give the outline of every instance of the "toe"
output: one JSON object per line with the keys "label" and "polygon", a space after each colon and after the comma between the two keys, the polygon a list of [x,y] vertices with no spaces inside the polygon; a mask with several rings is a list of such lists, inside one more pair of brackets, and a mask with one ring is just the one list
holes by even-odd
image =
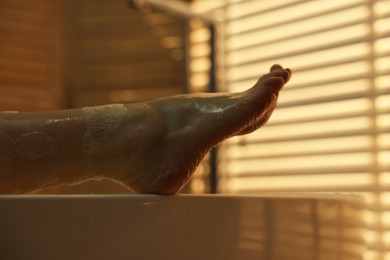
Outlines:
{"label": "toe", "polygon": [[288,72],[285,70],[278,70],[270,74],[274,74],[270,77],[279,77],[283,79],[284,83],[284,84],[288,82],[286,81],[288,81],[290,76]]}
{"label": "toe", "polygon": [[277,64],[274,64],[271,68],[269,74],[265,75],[267,77],[277,76],[281,76],[284,80],[286,84],[290,79],[292,74],[291,69],[288,68],[284,69],[281,65]]}
{"label": "toe", "polygon": [[271,72],[275,70],[282,69],[284,68],[282,66],[278,64],[274,64],[271,68],[270,71]]}
{"label": "toe", "polygon": [[271,77],[269,77],[264,80],[263,83],[267,89],[268,88],[273,93],[280,91],[280,90],[283,86],[285,83],[285,82],[284,78],[275,76]]}
{"label": "toe", "polygon": [[269,78],[276,77],[282,78],[285,84],[288,80],[289,80],[290,76],[289,72],[287,70],[283,69],[278,69],[276,70],[275,70],[262,77],[262,81],[264,81]]}
{"label": "toe", "polygon": [[287,71],[288,75],[288,77],[286,81],[284,82],[286,83],[290,80],[292,73],[291,69],[287,68],[284,70]]}

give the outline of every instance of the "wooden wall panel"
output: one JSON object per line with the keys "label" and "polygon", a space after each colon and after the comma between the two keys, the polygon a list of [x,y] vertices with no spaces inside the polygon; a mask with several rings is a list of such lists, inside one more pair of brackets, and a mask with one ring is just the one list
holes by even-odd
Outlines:
{"label": "wooden wall panel", "polygon": [[70,89],[69,107],[78,107],[110,103],[121,103],[134,102],[171,95],[180,94],[185,91],[186,78],[186,71],[184,57],[184,22],[170,15],[158,13],[145,14],[135,9],[123,0],[113,0],[109,1],[97,0],[93,1],[89,0],[77,1],[67,1],[66,58],[66,71],[67,85]]}
{"label": "wooden wall panel", "polygon": [[61,64],[62,20],[62,8],[60,0],[40,0],[36,1],[22,0],[0,0],[0,110],[13,110],[22,111],[45,110],[55,109],[63,107],[62,96],[62,68]]}

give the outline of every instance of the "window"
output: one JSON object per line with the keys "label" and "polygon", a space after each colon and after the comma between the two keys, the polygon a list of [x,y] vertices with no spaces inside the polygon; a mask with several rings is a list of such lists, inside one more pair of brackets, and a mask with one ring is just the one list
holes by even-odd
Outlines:
{"label": "window", "polygon": [[294,73],[293,78],[280,95],[278,106],[266,127],[246,136],[236,137],[224,143],[219,150],[219,191],[225,193],[253,193],[267,191],[337,193],[360,194],[366,199],[365,221],[367,228],[365,238],[368,249],[364,259],[390,259],[390,86],[390,1],[349,0],[341,1],[316,1],[292,0],[264,1],[260,0],[244,1],[228,0],[221,2],[221,8],[211,10],[225,22],[219,24],[221,36],[220,52],[225,56],[220,62],[224,80],[222,89],[233,92],[243,90],[254,84],[260,74],[267,72],[272,64],[277,63],[291,67]]}

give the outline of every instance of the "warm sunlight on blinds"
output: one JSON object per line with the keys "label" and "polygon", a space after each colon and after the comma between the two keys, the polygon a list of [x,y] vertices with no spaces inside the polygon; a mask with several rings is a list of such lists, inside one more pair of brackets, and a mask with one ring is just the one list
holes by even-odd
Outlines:
{"label": "warm sunlight on blinds", "polygon": [[[198,19],[191,19],[188,24],[189,36],[187,40],[189,44],[187,52],[187,59],[189,62],[187,72],[189,78],[188,87],[188,92],[193,93],[209,91],[211,63],[210,57],[212,50],[210,42],[211,40],[211,31],[206,23]],[[210,165],[209,154],[201,162],[191,180],[190,185],[190,193],[205,193],[210,192],[209,186],[210,170],[209,163]]]}
{"label": "warm sunlight on blinds", "polygon": [[234,138],[224,144],[220,150],[219,168],[220,174],[219,191],[227,193],[253,193],[265,191],[285,191],[333,193],[352,193],[361,195],[366,199],[368,207],[365,214],[367,251],[364,259],[390,259],[390,75],[390,1],[351,0],[337,1],[326,0],[312,1],[303,0],[251,1],[225,0],[220,10],[224,12],[225,21],[223,30],[225,90],[233,92],[243,90],[254,84],[260,74],[266,72],[272,64],[277,63],[291,67],[294,73],[293,79],[281,93],[277,110],[266,127],[250,135]]}

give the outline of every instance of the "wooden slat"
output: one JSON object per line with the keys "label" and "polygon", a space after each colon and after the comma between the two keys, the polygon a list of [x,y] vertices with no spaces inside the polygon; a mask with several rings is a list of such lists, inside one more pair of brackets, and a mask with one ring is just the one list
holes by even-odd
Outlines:
{"label": "wooden slat", "polygon": [[27,0],[1,0],[0,4],[0,8],[11,9],[17,11],[33,12],[31,13],[38,12],[38,13],[45,12],[51,10],[56,1],[40,0],[33,0],[35,1]]}
{"label": "wooden slat", "polygon": [[33,12],[30,10],[19,10],[14,8],[0,7],[0,20],[2,21],[6,21],[14,23],[29,23],[32,25],[39,27],[47,26],[48,21],[47,17],[41,15],[41,12]]}
{"label": "wooden slat", "polygon": [[47,64],[43,63],[36,63],[21,61],[23,62],[16,62],[12,60],[8,60],[0,58],[0,71],[3,73],[12,73],[26,75],[45,75],[51,71],[53,71],[53,70],[50,65],[48,66]]}
{"label": "wooden slat", "polygon": [[135,14],[130,12],[121,16],[119,14],[115,15],[112,13],[107,13],[82,16],[78,16],[75,21],[78,25],[78,30],[99,29],[99,28],[106,29],[115,27],[120,28],[125,27],[131,25],[134,27],[140,27],[146,29],[145,24],[142,23],[142,16],[138,16],[141,14]]}
{"label": "wooden slat", "polygon": [[318,155],[324,156],[329,155],[338,154],[342,155],[346,153],[353,153],[368,152],[366,151],[370,149],[370,147],[364,147],[360,148],[342,148],[330,150],[323,151],[291,152],[285,152],[281,151],[281,152],[277,154],[256,156],[239,156],[241,157],[233,156],[226,156],[227,159],[230,159],[239,161],[243,161],[243,163],[248,160],[254,160],[259,159],[257,160],[268,159],[274,159],[294,157],[315,156],[320,156]]}
{"label": "wooden slat", "polygon": [[110,48],[103,52],[102,51],[90,50],[87,52],[77,52],[77,61],[81,66],[90,64],[101,63],[109,65],[110,64],[129,64],[141,62],[148,62],[169,60],[169,53],[156,48],[150,49],[140,49],[135,52],[133,49],[124,49]]}
{"label": "wooden slat", "polygon": [[48,54],[44,51],[39,51],[35,49],[22,49],[15,45],[11,46],[11,45],[7,46],[1,45],[2,41],[0,39],[0,50],[1,58],[3,59],[16,61],[22,61],[34,63],[43,64],[47,62],[48,58]]}
{"label": "wooden slat", "polygon": [[136,39],[132,38],[127,38],[123,39],[119,38],[120,39],[100,39],[98,40],[94,39],[90,39],[80,40],[75,47],[78,51],[84,52],[88,50],[92,51],[99,50],[103,51],[110,48],[117,48],[122,50],[133,49],[144,49],[163,48],[157,38],[156,42],[149,39],[144,38]]}
{"label": "wooden slat", "polygon": [[151,36],[157,37],[160,36],[172,36],[181,35],[183,32],[183,25],[177,24],[166,26],[148,26],[143,23],[139,25],[129,24],[121,24],[121,26],[107,26],[109,25],[87,28],[79,28],[74,35],[78,37],[85,37],[91,39],[97,39],[101,38],[105,39],[108,37],[123,39],[124,38],[139,38],[147,37],[150,39]]}
{"label": "wooden slat", "polygon": [[31,111],[52,110],[58,108],[57,104],[52,101],[52,98],[45,89],[41,87],[43,85],[39,85],[40,88],[32,88],[31,85],[22,86],[18,86],[18,88],[10,87],[5,86],[1,84],[0,91],[0,111],[18,111],[22,112],[27,111]]}
{"label": "wooden slat", "polygon": [[[0,19],[0,30],[8,32],[18,33],[22,33],[27,35],[30,36],[35,35],[37,38],[45,36],[46,34],[51,32],[50,24],[45,23],[41,24],[37,24],[32,21],[12,21],[4,19]],[[43,13],[40,15],[48,15],[48,13]]]}
{"label": "wooden slat", "polygon": [[34,89],[48,88],[49,83],[51,79],[49,79],[43,75],[36,75],[32,74],[28,75],[20,73],[12,73],[0,72],[0,82],[1,88],[5,88],[10,87],[15,88],[16,92],[17,88],[24,87]]}
{"label": "wooden slat", "polygon": [[110,1],[102,0],[104,1],[98,0],[94,1],[94,0],[85,0],[81,1],[73,2],[77,7],[78,13],[76,14],[81,14],[85,15],[92,14],[112,15],[122,16],[124,15],[128,15],[129,11],[135,15],[142,16],[142,13],[135,9],[126,0],[120,1],[116,0]]}

